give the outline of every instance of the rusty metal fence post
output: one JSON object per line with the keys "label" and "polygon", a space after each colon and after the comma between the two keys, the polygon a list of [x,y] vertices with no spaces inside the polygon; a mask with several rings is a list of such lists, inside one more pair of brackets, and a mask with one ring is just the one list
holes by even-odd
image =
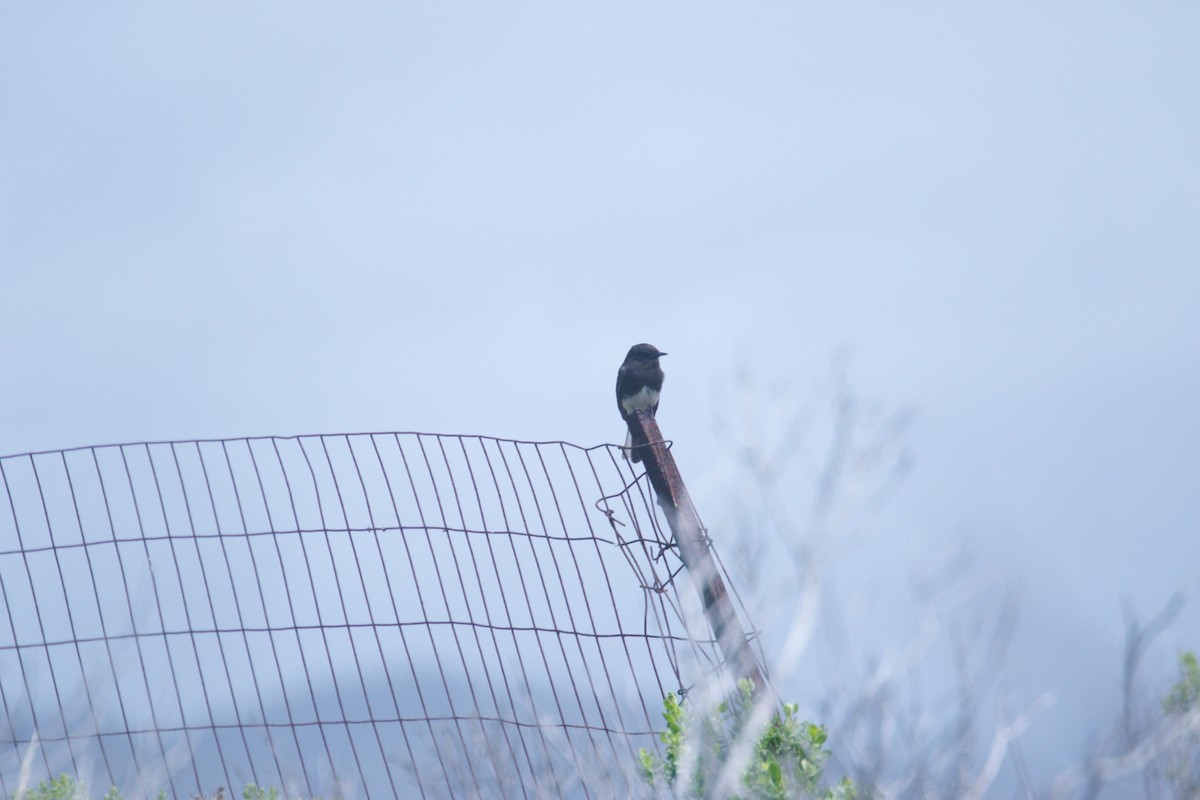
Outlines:
{"label": "rusty metal fence post", "polygon": [[638,451],[680,551],[680,556],[700,594],[705,614],[723,655],[739,679],[747,678],[753,682],[757,693],[764,693],[768,688],[765,673],[754,653],[711,553],[708,539],[673,458],[654,418],[647,410],[632,412],[628,419],[633,445]]}

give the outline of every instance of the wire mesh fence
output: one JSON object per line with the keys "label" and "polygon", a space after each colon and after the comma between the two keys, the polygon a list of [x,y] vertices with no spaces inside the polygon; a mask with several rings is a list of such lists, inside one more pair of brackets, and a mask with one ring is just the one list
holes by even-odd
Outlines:
{"label": "wire mesh fence", "polygon": [[163,790],[180,797],[251,783],[281,787],[289,796],[626,796],[637,791],[636,750],[656,747],[662,697],[723,676],[722,659],[689,585],[673,580],[681,567],[644,479],[638,479],[614,448],[410,432],[126,444],[0,457],[0,795],[66,771],[101,791],[112,785],[137,796]]}

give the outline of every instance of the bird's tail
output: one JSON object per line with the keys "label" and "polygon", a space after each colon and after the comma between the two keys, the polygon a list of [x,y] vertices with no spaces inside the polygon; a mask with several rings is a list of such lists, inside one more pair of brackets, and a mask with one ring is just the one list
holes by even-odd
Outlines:
{"label": "bird's tail", "polygon": [[633,449],[632,444],[632,431],[627,431],[625,443],[622,452],[625,460],[635,463],[640,463],[642,459],[640,453]]}

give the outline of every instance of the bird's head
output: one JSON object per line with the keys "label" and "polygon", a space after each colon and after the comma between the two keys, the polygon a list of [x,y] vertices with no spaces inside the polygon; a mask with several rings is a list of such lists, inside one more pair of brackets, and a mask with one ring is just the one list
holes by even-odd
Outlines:
{"label": "bird's head", "polygon": [[652,362],[662,356],[668,355],[667,353],[659,351],[654,345],[646,343],[640,343],[631,347],[626,356],[626,363],[639,362]]}

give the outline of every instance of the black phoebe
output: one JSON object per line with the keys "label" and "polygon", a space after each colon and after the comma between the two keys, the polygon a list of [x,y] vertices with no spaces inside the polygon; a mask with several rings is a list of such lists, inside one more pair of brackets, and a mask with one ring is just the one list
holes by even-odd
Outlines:
{"label": "black phoebe", "polygon": [[[617,374],[616,393],[618,407],[622,417],[627,423],[631,413],[636,410],[648,409],[653,417],[657,409],[664,376],[658,359],[666,354],[650,344],[642,343],[632,346]],[[641,456],[636,450],[632,450],[632,433],[628,431],[623,455],[635,463],[641,462]]]}

